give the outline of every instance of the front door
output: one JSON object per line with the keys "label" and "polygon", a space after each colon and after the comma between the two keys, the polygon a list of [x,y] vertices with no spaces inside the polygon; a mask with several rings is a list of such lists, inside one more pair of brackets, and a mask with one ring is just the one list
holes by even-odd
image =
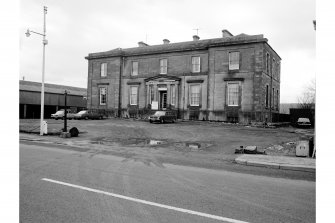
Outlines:
{"label": "front door", "polygon": [[167,106],[167,91],[160,91],[160,102],[159,106],[160,104],[160,109],[162,110],[166,110]]}

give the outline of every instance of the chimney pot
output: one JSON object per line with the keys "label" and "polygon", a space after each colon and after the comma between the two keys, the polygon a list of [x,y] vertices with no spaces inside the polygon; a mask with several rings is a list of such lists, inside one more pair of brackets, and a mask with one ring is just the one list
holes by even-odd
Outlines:
{"label": "chimney pot", "polygon": [[223,31],[222,29],[222,37],[224,38],[228,37],[232,37],[233,36],[228,30],[224,29]]}
{"label": "chimney pot", "polygon": [[169,44],[171,42],[167,39],[163,39],[163,43],[165,44]]}
{"label": "chimney pot", "polygon": [[150,46],[142,41],[141,41],[139,42],[138,43],[139,48],[140,47],[143,47]]}
{"label": "chimney pot", "polygon": [[201,38],[197,35],[194,35],[193,37],[193,41],[197,41]]}

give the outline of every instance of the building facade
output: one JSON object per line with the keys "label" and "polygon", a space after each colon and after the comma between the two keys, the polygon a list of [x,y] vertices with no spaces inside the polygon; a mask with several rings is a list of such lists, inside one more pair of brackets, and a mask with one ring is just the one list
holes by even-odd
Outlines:
{"label": "building facade", "polygon": [[[87,89],[69,86],[50,84],[45,83],[44,106],[44,118],[50,118],[52,114],[61,109],[65,109],[65,98],[64,94],[65,90],[68,92],[67,99],[67,108],[73,112],[77,112],[86,108],[86,104],[87,102],[86,97]],[[41,100],[41,83],[37,82],[27,81],[20,80],[19,87],[19,101],[20,105],[19,110],[21,119],[28,118],[37,119],[35,118],[40,118]]]}
{"label": "building facade", "polygon": [[109,111],[112,115],[122,117],[144,117],[156,110],[174,110],[181,119],[224,121],[247,123],[253,121],[271,121],[274,114],[279,113],[280,95],[280,67],[281,59],[268,43],[268,40],[261,35],[251,35],[241,34],[234,37],[228,30],[223,30],[221,38],[201,40],[198,36],[193,36],[193,41],[173,43],[166,39],[163,40],[163,44],[150,46],[140,41],[138,47],[123,49],[118,48],[110,51],[89,54],[86,58],[88,62],[88,73],[87,104],[88,108]]}

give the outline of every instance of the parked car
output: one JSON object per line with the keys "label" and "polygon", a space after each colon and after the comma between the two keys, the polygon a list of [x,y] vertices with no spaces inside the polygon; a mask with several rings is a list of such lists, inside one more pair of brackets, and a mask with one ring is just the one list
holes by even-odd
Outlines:
{"label": "parked car", "polygon": [[174,112],[170,111],[156,111],[154,115],[152,115],[149,117],[149,121],[150,123],[157,122],[163,123],[167,122],[171,122],[173,123],[175,122],[177,118]]}
{"label": "parked car", "polygon": [[296,124],[298,126],[296,127],[305,128],[309,128],[311,127],[311,123],[309,119],[310,118],[299,118]]}
{"label": "parked car", "polygon": [[86,119],[84,120],[93,119],[103,119],[103,115],[102,114],[98,114],[98,113],[86,110],[83,110],[74,115],[74,119]]}
{"label": "parked car", "polygon": [[[51,114],[51,118],[54,118],[56,120],[60,119],[64,119],[65,110],[64,112],[64,110],[60,110],[58,111],[54,114]],[[74,114],[70,112],[72,111],[68,110],[67,111],[67,119],[72,119],[74,118]]]}

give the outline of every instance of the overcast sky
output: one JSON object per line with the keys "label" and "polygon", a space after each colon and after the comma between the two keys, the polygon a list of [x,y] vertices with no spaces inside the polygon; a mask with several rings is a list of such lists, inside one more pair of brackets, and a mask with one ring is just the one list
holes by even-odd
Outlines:
{"label": "overcast sky", "polygon": [[136,47],[139,41],[146,41],[150,45],[161,44],[163,39],[167,38],[172,42],[190,41],[198,28],[200,38],[205,39],[221,37],[221,29],[228,29],[234,36],[243,33],[252,35],[263,34],[269,43],[282,59],[281,66],[281,103],[295,103],[305,87],[316,76],[315,63],[315,33],[312,22],[315,18],[315,0],[209,0],[104,0],[56,0],[20,0],[20,80],[24,76],[25,80],[41,82],[42,60],[42,36],[32,35],[28,38],[24,34],[28,28],[38,32],[43,32],[43,6],[48,6],[47,20],[47,38],[49,43],[46,47],[46,71],[45,82],[86,88],[88,64],[84,57],[93,52],[107,51],[119,47],[123,48]]}

